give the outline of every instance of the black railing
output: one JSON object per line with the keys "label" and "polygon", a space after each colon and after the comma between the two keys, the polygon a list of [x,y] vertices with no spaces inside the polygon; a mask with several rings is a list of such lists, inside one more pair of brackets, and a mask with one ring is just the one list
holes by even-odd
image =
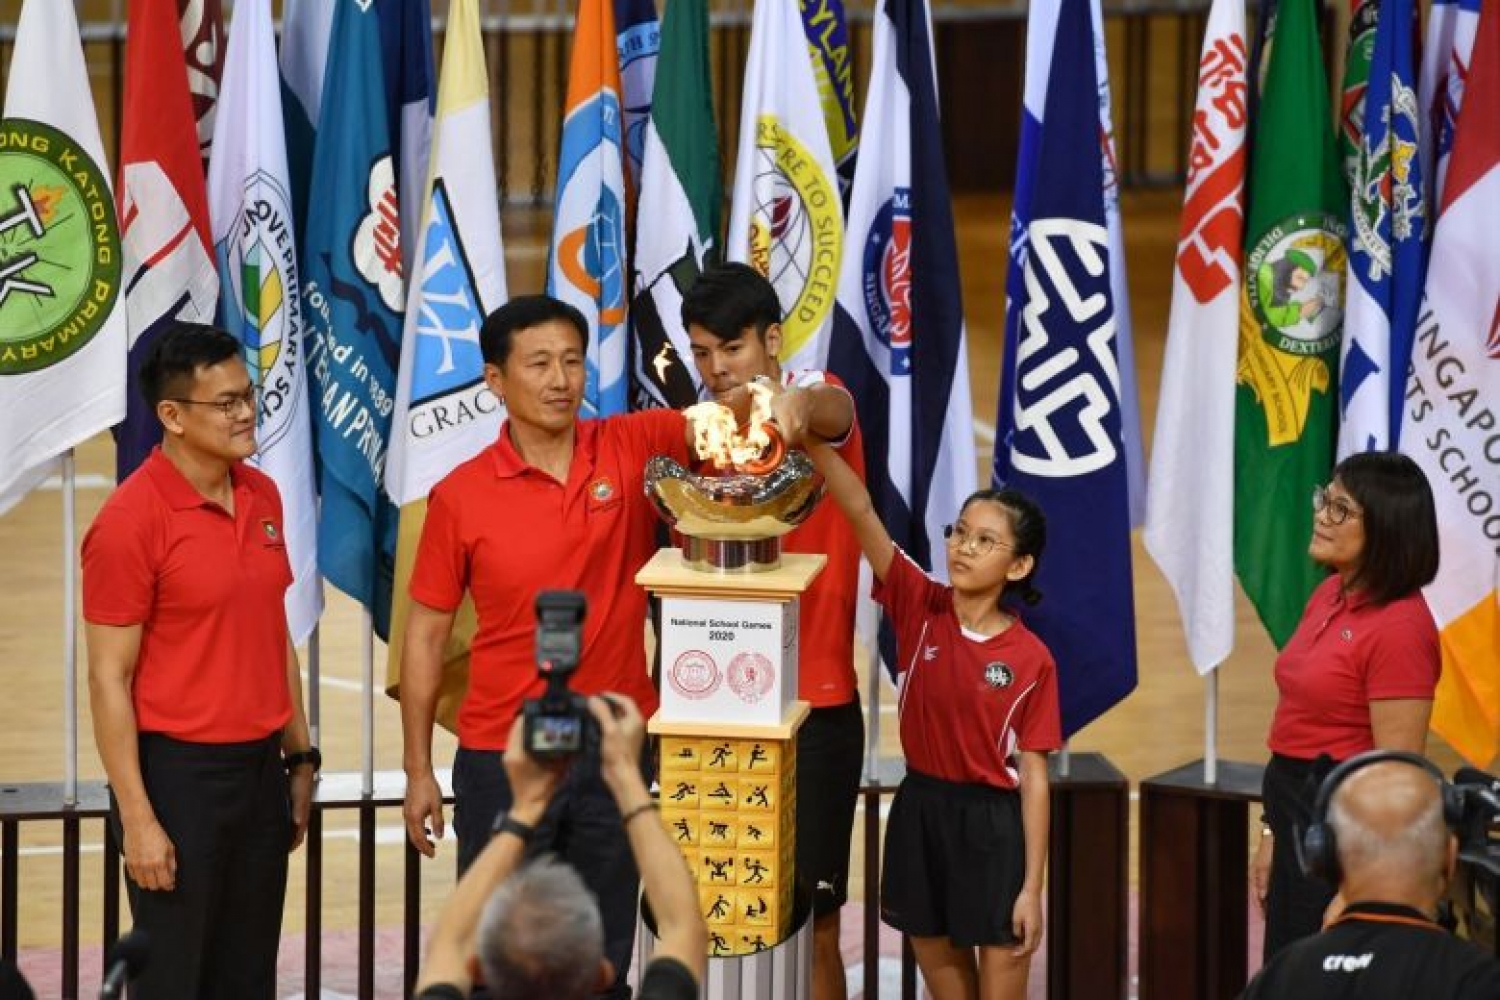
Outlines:
{"label": "black railing", "polygon": [[[121,913],[121,858],[107,818],[108,800],[103,782],[80,783],[76,805],[64,805],[61,785],[52,783],[0,786],[0,960],[19,966],[21,835],[23,827],[62,826],[60,994],[69,1000],[80,996],[82,849],[83,826],[97,823],[102,835],[102,932],[99,947],[101,958],[119,936]],[[305,994],[319,997],[323,981],[324,825],[329,813],[357,813],[357,995],[364,1000],[377,996],[376,973],[396,956],[376,954],[377,814],[383,810],[401,811],[402,795],[398,776],[377,783],[374,796],[365,797],[357,793],[358,775],[328,775],[320,784],[302,852],[306,871],[304,908]],[[880,997],[878,886],[879,876],[881,799],[895,791],[894,782],[861,787],[866,819],[863,828],[866,877],[863,916],[865,997]],[[421,951],[421,856],[408,844],[403,844],[401,942],[402,996],[411,994],[419,968]],[[902,945],[902,1000],[915,998],[916,970],[910,947]],[[881,770],[900,775],[895,761]]]}

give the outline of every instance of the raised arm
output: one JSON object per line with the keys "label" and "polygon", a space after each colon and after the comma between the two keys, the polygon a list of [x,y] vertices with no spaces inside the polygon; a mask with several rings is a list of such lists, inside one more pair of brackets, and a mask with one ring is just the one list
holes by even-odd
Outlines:
{"label": "raised arm", "polygon": [[454,613],[435,609],[413,600],[410,607],[402,653],[400,702],[403,737],[403,765],[407,779],[403,813],[409,839],[419,852],[430,857],[436,853],[435,841],[442,838],[444,830],[442,794],[434,773],[431,753],[432,735],[443,669],[443,650],[453,624]]}
{"label": "raised arm", "polygon": [[643,888],[657,922],[659,945],[656,955],[671,957],[687,968],[701,985],[704,978],[707,946],[707,930],[690,870],[660,820],[640,772],[641,749],[645,733],[644,722],[635,703],[625,695],[589,698],[589,707],[601,730],[601,772],[621,812],[632,853],[642,878]]}
{"label": "raised arm", "polygon": [[874,508],[872,500],[864,483],[830,444],[818,438],[810,438],[804,443],[807,453],[825,479],[828,492],[847,518],[876,578],[884,581],[894,556],[894,543]]}

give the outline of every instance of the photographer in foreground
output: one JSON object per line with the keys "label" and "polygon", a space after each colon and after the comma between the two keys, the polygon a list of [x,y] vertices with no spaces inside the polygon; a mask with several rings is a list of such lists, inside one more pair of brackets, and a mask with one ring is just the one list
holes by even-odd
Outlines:
{"label": "photographer in foreground", "polygon": [[[437,921],[418,983],[418,1000],[450,1000],[467,997],[478,969],[494,1000],[529,997],[582,998],[615,982],[616,972],[604,954],[604,935],[597,903],[574,870],[548,855],[522,866],[532,839],[564,777],[568,763],[541,763],[527,752],[523,718],[516,718],[503,759],[513,796],[510,810],[495,823],[496,834],[463,876]],[[659,946],[643,973],[639,1000],[685,1000],[697,997],[704,966],[707,936],[690,871],[660,822],[639,770],[645,723],[635,703],[623,694],[589,698],[588,708],[599,729],[599,769],[619,811],[630,848],[657,921]]]}
{"label": "photographer in foreground", "polygon": [[1428,997],[1461,1000],[1493,1000],[1500,995],[1500,963],[1469,943],[1450,935],[1435,918],[1456,863],[1458,843],[1450,828],[1460,811],[1437,769],[1419,755],[1374,750],[1337,766],[1320,786],[1311,827],[1303,834],[1303,868],[1337,885],[1338,896],[1323,932],[1286,946],[1248,985],[1242,1000],[1314,998],[1324,1000]]}

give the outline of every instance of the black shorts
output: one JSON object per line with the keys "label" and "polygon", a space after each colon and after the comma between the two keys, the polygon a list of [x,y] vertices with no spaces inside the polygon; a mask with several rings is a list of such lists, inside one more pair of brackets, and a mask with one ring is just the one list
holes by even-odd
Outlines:
{"label": "black shorts", "polygon": [[1025,852],[1019,793],[981,785],[955,783],[909,771],[897,792],[888,817],[881,888],[881,918],[892,927],[914,937],[947,937],[958,947],[1017,944],[1012,925],[1014,904],[1025,879]]}
{"label": "black shorts", "polygon": [[796,756],[797,778],[797,823],[796,862],[798,875],[812,893],[815,916],[837,911],[847,901],[850,844],[864,749],[864,722],[858,698],[847,705],[813,709],[798,732]]}

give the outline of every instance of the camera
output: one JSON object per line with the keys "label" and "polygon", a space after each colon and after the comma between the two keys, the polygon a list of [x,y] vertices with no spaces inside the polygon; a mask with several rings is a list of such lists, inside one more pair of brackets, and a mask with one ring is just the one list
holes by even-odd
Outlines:
{"label": "camera", "polygon": [[543,591],[535,599],[536,626],[535,655],[539,675],[547,684],[541,697],[526,700],[523,704],[525,748],[532,757],[540,760],[555,759],[577,755],[591,745],[597,745],[597,726],[587,707],[586,699],[568,688],[568,680],[577,667],[581,658],[586,602],[584,595],[575,591]]}

